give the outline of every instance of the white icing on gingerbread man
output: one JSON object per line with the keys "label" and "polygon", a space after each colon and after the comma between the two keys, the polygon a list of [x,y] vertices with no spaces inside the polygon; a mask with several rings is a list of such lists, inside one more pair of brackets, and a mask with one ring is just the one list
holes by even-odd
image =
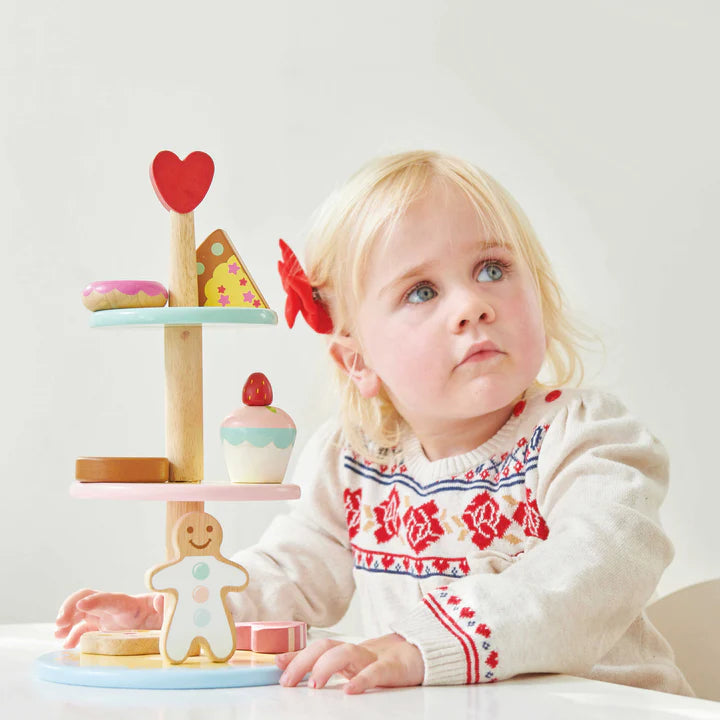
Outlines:
{"label": "white icing on gingerbread man", "polygon": [[177,559],[171,563],[157,566],[146,572],[146,583],[150,589],[165,593],[166,599],[163,627],[161,632],[160,651],[164,658],[173,664],[182,663],[189,655],[192,644],[196,639],[203,645],[208,656],[218,662],[224,662],[232,656],[236,647],[236,631],[234,621],[226,604],[227,592],[244,590],[249,580],[248,574],[242,566],[223,557],[220,553],[222,529],[215,517],[203,512],[189,512],[178,519],[173,531],[173,540]]}

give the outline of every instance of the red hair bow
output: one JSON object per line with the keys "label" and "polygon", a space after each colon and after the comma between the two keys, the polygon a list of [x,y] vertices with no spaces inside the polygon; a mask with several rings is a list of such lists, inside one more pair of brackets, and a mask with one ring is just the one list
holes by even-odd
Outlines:
{"label": "red hair bow", "polygon": [[326,307],[316,294],[298,260],[294,253],[281,238],[279,242],[282,255],[282,260],[278,262],[278,269],[284,290],[287,294],[285,309],[285,315],[289,328],[293,327],[297,314],[301,312],[308,325],[317,332],[323,334],[330,334],[333,329],[332,321]]}

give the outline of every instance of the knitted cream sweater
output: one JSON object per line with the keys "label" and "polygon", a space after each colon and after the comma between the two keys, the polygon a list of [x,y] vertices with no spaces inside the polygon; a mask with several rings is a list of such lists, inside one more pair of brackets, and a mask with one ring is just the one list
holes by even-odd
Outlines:
{"label": "knitted cream sweater", "polygon": [[672,556],[672,548],[659,523],[658,510],[666,492],[668,463],[664,448],[613,396],[589,390],[557,390],[520,401],[499,433],[468,454],[429,462],[416,438],[408,433],[382,463],[368,461],[345,447],[338,426],[327,424],[307,443],[292,480],[302,486],[302,499],[293,504],[291,514],[275,518],[257,545],[234,556],[250,572],[250,586],[234,600],[237,619],[299,619],[316,626],[332,625],[342,617],[354,591],[358,591],[365,635],[371,637],[395,631],[420,648],[425,664],[424,684],[488,683],[524,673],[564,673],[683,694],[692,692],[674,663],[670,648],[642,612]]}

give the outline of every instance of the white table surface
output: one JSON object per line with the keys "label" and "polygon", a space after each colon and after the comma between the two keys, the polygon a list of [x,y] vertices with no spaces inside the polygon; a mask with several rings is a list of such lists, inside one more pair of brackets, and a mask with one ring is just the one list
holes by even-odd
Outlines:
{"label": "white table surface", "polygon": [[359,696],[346,696],[341,689],[341,679],[322,690],[273,686],[207,690],[123,690],[63,685],[42,681],[33,676],[33,663],[40,654],[61,648],[52,635],[54,626],[49,624],[0,625],[0,718],[25,720],[67,718],[135,719],[198,718],[254,720],[341,718],[345,720],[368,720],[379,717],[443,720],[517,720],[528,717],[538,720],[593,720],[598,717],[619,720],[666,720],[673,718],[720,720],[720,703],[682,697],[565,676],[549,675],[526,677],[489,685],[392,689],[369,692]]}

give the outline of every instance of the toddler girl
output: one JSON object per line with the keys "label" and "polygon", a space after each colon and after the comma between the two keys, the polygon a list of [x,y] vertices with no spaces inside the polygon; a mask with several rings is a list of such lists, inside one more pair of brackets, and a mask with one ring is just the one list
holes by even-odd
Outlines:
{"label": "toddler girl", "polygon": [[[248,570],[252,583],[233,603],[236,619],[300,619],[313,626],[331,626],[343,616],[354,592],[358,593],[366,641],[359,644],[320,640],[302,651],[278,656],[283,685],[295,685],[309,672],[309,686],[321,688],[336,671],[350,678],[345,691],[355,693],[379,686],[493,682],[526,673],[564,673],[659,690],[691,694],[666,642],[648,621],[643,611],[673,553],[657,513],[666,491],[668,466],[664,448],[612,395],[567,387],[583,375],[576,347],[579,334],[569,322],[550,264],[521,209],[497,181],[465,162],[433,152],[412,152],[380,159],[367,166],[323,206],[309,235],[307,277],[286,245],[280,269],[288,296],[286,315],[291,326],[299,310],[316,330],[326,334],[340,389],[342,418],[323,425],[304,447],[293,478],[303,489],[290,514],[275,518],[257,545],[233,557]],[[58,618],[58,635],[73,646],[84,630],[93,627],[160,627],[160,599],[80,591],[66,601]]]}

